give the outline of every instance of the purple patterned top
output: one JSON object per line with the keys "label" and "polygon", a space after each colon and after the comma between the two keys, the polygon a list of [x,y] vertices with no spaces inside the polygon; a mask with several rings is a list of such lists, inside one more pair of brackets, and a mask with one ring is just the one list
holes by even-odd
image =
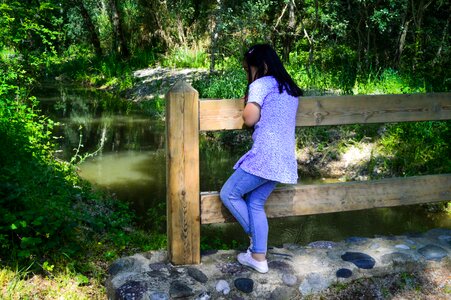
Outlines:
{"label": "purple patterned top", "polygon": [[296,184],[298,179],[297,168],[297,163],[295,155],[295,132],[296,116],[298,104],[298,98],[289,95],[285,90],[279,94],[278,84],[277,80],[271,76],[266,76],[256,80],[249,85],[248,102],[254,102],[260,105],[261,109],[261,115],[260,119],[254,126],[255,131],[252,136],[253,142],[252,148],[238,160],[233,169],[241,168],[248,173],[267,179],[283,183]]}

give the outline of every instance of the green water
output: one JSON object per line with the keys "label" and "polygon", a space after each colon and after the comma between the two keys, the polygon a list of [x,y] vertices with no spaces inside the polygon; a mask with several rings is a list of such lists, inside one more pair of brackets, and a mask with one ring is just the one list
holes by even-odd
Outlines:
{"label": "green water", "polygon": [[[165,126],[163,121],[139,110],[139,106],[130,103],[119,97],[112,96],[105,92],[52,83],[43,86],[37,93],[43,112],[62,124],[55,129],[59,148],[57,154],[60,159],[69,160],[76,154],[76,148],[81,157],[96,152],[95,156],[86,158],[79,166],[79,174],[96,186],[108,190],[119,199],[128,203],[139,217],[140,225],[145,228],[152,225],[151,215],[165,213],[161,205],[166,199]],[[330,240],[337,241],[350,236],[396,235],[411,232],[422,232],[432,228],[441,227],[451,228],[451,217],[443,213],[429,212],[419,205],[403,207],[388,208],[297,217],[270,219],[270,245],[280,245],[284,243],[306,243],[317,240]],[[200,163],[201,191],[218,191],[231,173],[233,165],[242,153],[235,153],[212,145],[201,136]],[[246,243],[247,239],[237,223],[206,225],[202,226],[202,238],[219,241]],[[325,183],[332,181],[310,178],[302,178],[298,184]]]}

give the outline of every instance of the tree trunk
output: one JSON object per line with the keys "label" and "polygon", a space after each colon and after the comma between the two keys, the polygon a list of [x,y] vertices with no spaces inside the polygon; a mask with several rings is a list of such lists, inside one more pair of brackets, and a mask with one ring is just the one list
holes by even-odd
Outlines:
{"label": "tree trunk", "polygon": [[405,6],[404,9],[404,13],[402,16],[401,24],[402,24],[401,30],[399,34],[398,42],[398,46],[396,50],[394,61],[394,65],[399,66],[401,61],[402,54],[404,50],[406,38],[407,36],[408,30],[411,20],[408,20],[409,10],[409,2],[407,1]]}
{"label": "tree trunk", "polygon": [[94,48],[95,52],[97,56],[101,56],[103,54],[98,34],[90,15],[88,11],[85,7],[82,0],[72,0],[71,2],[77,7],[79,8],[83,19],[88,31],[90,41]]}
{"label": "tree trunk", "polygon": [[448,17],[447,22],[443,30],[441,42],[439,47],[438,48],[436,55],[433,61],[432,66],[434,66],[440,61],[441,55],[442,50],[445,43],[446,43],[446,39],[448,31],[450,21],[450,17]]}
{"label": "tree trunk", "polygon": [[131,55],[127,46],[123,30],[123,27],[121,17],[118,9],[117,0],[112,0],[111,3],[112,15],[112,19],[114,35],[114,41],[113,43],[115,52],[119,54],[119,56],[124,57],[122,58],[127,58]]}
{"label": "tree trunk", "polygon": [[213,21],[211,35],[210,56],[210,72],[214,72],[215,68],[215,61],[216,51],[219,34],[219,24],[221,24],[222,20],[222,6],[221,1],[218,1],[217,9],[216,9],[213,17]]}

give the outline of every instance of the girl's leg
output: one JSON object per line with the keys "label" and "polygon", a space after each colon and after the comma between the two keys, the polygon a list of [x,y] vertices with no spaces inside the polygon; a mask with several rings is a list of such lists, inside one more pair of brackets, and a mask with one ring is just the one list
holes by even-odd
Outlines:
{"label": "girl's leg", "polygon": [[246,234],[252,235],[249,219],[249,215],[248,206],[244,199],[245,195],[269,181],[246,172],[239,167],[230,177],[223,186],[220,193],[220,198],[224,204],[240,224],[243,228]]}
{"label": "girl's leg", "polygon": [[272,181],[268,181],[249,193],[246,197],[249,216],[250,235],[252,236],[252,248],[251,250],[253,254],[262,254],[260,258],[264,259],[265,255],[267,251],[268,231],[268,223],[266,215],[264,208],[265,203],[269,196],[276,186],[277,182]]}

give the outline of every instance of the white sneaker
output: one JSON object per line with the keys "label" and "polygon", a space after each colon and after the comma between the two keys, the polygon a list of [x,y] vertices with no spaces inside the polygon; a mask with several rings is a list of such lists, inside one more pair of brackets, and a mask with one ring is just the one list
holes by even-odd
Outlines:
{"label": "white sneaker", "polygon": [[249,251],[245,252],[247,253],[242,253],[238,254],[237,259],[238,260],[240,264],[250,267],[257,271],[261,273],[267,273],[268,271],[268,267],[267,260],[262,261],[258,261],[256,260],[252,257],[252,253]]}

